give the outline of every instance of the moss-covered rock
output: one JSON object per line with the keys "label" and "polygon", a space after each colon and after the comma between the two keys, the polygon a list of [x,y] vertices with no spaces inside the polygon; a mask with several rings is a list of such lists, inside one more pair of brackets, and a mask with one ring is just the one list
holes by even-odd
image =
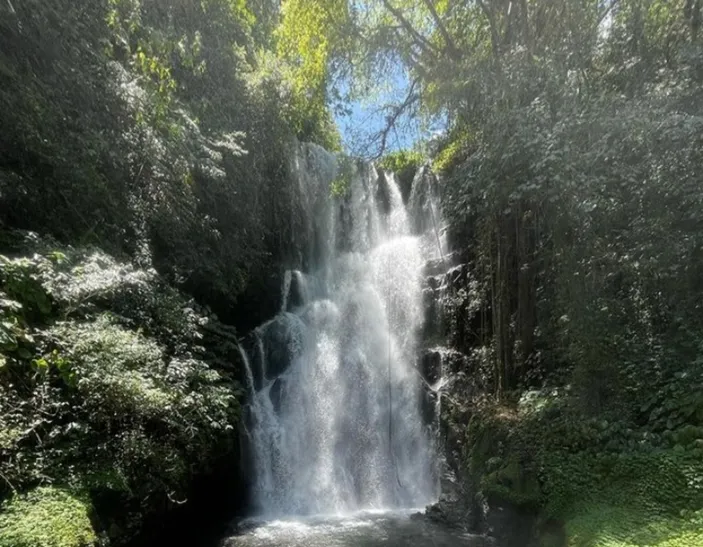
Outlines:
{"label": "moss-covered rock", "polygon": [[90,520],[91,506],[85,495],[54,487],[39,487],[23,495],[15,496],[4,505],[0,517],[0,547],[88,547],[96,544],[97,537]]}
{"label": "moss-covered rock", "polygon": [[518,506],[537,507],[541,498],[540,486],[536,476],[532,471],[523,466],[516,456],[512,456],[498,469],[483,476],[481,482],[483,490],[486,495],[510,502]]}
{"label": "moss-covered rock", "polygon": [[467,433],[466,466],[488,507],[501,507],[508,503],[512,507],[534,511],[543,523],[560,523],[533,539],[541,546],[595,547],[692,547],[702,545],[703,465],[695,439],[698,434],[697,428],[687,425],[660,436],[652,432],[652,423],[638,427],[623,416],[611,415],[590,419],[580,413],[578,406],[570,404],[567,392],[554,390],[524,394],[518,405],[479,404],[475,407]]}

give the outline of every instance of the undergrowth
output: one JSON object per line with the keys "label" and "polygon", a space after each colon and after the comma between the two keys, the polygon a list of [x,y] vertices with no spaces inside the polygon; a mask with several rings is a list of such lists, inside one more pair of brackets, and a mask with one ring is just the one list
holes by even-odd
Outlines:
{"label": "undergrowth", "polygon": [[[678,407],[664,399],[659,403],[669,409],[647,408],[648,420],[639,423],[635,412],[605,412],[594,417],[585,413],[567,386],[524,393],[516,406],[488,402],[478,405],[467,431],[466,460],[469,472],[480,486],[481,494],[488,499],[505,501],[535,512],[541,522],[559,522],[564,525],[568,547],[697,547],[703,544],[703,429],[697,416],[703,401],[692,374],[672,378],[680,392],[676,400],[682,405],[695,403],[696,408],[687,412],[688,420],[674,425]],[[670,415],[662,420],[662,413]]]}
{"label": "undergrowth", "polygon": [[239,422],[239,386],[233,376],[238,372],[219,368],[231,358],[231,347],[218,354],[218,340],[210,339],[207,351],[202,344],[208,328],[235,336],[174,289],[167,287],[153,270],[138,269],[97,250],[59,247],[49,241],[35,241],[27,234],[27,246],[23,255],[0,258],[0,501],[6,500],[0,511],[0,547],[80,547],[94,540],[86,515],[90,507],[97,530],[116,546],[136,535],[146,516],[184,503],[195,478],[210,471],[216,462],[237,450],[232,432]]}
{"label": "undergrowth", "polygon": [[40,487],[5,504],[0,515],[0,547],[88,547],[96,544],[97,538],[89,518],[91,506],[85,494],[77,495],[73,492],[55,487]]}

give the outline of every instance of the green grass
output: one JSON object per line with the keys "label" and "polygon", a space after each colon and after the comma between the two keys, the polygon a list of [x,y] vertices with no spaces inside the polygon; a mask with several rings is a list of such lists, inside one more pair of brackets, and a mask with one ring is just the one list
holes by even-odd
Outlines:
{"label": "green grass", "polygon": [[565,523],[569,547],[703,547],[703,512],[683,514],[679,517],[657,516],[641,509],[604,506],[585,506],[572,518]]}
{"label": "green grass", "polygon": [[53,487],[39,487],[26,494],[14,497],[1,508],[0,515],[0,547],[86,547],[95,545],[97,539],[89,518],[90,503],[67,490]]}

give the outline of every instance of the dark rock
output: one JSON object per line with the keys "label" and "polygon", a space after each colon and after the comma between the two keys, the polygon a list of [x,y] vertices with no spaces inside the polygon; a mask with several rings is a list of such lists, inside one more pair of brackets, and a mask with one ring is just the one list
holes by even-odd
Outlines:
{"label": "dark rock", "polygon": [[422,271],[422,275],[426,277],[437,276],[442,276],[448,272],[452,268],[456,266],[457,254],[452,252],[444,255],[444,256],[428,260],[424,265]]}
{"label": "dark rock", "polygon": [[422,275],[426,277],[433,276],[437,276],[446,273],[448,267],[447,263],[444,259],[440,258],[436,258],[427,261],[424,265],[422,269]]}
{"label": "dark rock", "polygon": [[[196,298],[211,305],[213,309],[224,322],[233,324],[241,332],[247,332],[274,315],[281,309],[281,288],[283,280],[283,271],[272,271],[267,274],[251,279],[246,288],[237,298],[236,303],[232,303],[230,298],[223,299],[221,295],[210,295],[209,299],[199,294],[193,294]],[[195,293],[197,289],[191,289],[191,294]]]}
{"label": "dark rock", "polygon": [[485,517],[488,533],[495,537],[501,547],[524,547],[530,545],[535,535],[537,516],[534,512],[520,508],[515,505],[502,501],[488,500]]}
{"label": "dark rock", "polygon": [[423,353],[420,359],[420,368],[422,376],[428,384],[434,384],[442,377],[442,353],[436,349],[429,349]]}
{"label": "dark rock", "polygon": [[376,194],[376,198],[380,211],[384,214],[389,214],[391,208],[390,189],[387,178],[387,176],[384,172],[378,179]]}
{"label": "dark rock", "polygon": [[423,390],[421,404],[422,406],[421,411],[423,422],[428,425],[435,423],[436,415],[436,404],[438,395],[426,386]]}
{"label": "dark rock", "polygon": [[301,319],[292,313],[282,313],[259,328],[264,348],[265,358],[263,365],[266,379],[274,379],[286,370],[298,356],[300,356],[303,350],[304,331],[305,327]]}
{"label": "dark rock", "polygon": [[467,288],[470,277],[469,266],[466,264],[461,264],[456,266],[455,266],[448,270],[445,276],[445,282],[449,291],[454,292]]}
{"label": "dark rock", "polygon": [[443,314],[440,313],[441,307],[439,301],[439,292],[431,286],[423,289],[422,294],[423,313],[425,318],[422,329],[422,338],[427,341],[441,339],[445,336],[443,325]]}
{"label": "dark rock", "polygon": [[558,520],[550,519],[540,525],[538,533],[539,545],[543,547],[566,547],[568,542],[564,524]]}
{"label": "dark rock", "polygon": [[301,272],[296,270],[291,272],[291,280],[288,294],[287,311],[291,311],[304,305],[307,301],[308,297],[305,277]]}
{"label": "dark rock", "polygon": [[442,276],[429,276],[423,279],[424,290],[437,291],[440,287],[442,283]]}
{"label": "dark rock", "polygon": [[263,385],[264,376],[263,378],[264,356],[261,351],[261,343],[259,337],[259,332],[255,330],[249,333],[241,342],[241,346],[247,357],[253,378],[254,390],[259,391]]}
{"label": "dark rock", "polygon": [[438,229],[437,223],[439,212],[435,210],[435,205],[432,203],[437,193],[437,177],[428,166],[424,166],[418,169],[412,183],[412,188],[409,199],[409,210],[410,216],[413,220],[413,224],[412,229],[414,234],[421,234],[429,231]]}
{"label": "dark rock", "polygon": [[[462,474],[453,470],[457,463],[448,458],[443,458],[440,467],[440,478],[441,494],[438,502],[426,508],[426,515],[432,520],[447,526],[469,531],[478,528],[474,525],[475,515],[471,505],[471,497],[467,488],[467,483]],[[445,449],[449,447],[445,442],[444,444]]]}
{"label": "dark rock", "polygon": [[270,389],[269,396],[273,406],[276,413],[280,412],[281,401],[281,397],[283,385],[283,381],[280,377],[275,380]]}

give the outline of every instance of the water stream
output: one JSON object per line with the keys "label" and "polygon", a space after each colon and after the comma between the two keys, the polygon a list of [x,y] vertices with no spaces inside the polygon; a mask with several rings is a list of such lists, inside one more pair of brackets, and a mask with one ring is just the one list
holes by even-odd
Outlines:
{"label": "water stream", "polygon": [[449,529],[427,520],[413,517],[410,512],[396,511],[373,512],[369,511],[344,516],[285,519],[258,522],[254,521],[244,523],[239,534],[226,540],[223,547],[390,547],[494,547],[493,543],[486,538]]}
{"label": "water stream", "polygon": [[[343,172],[336,157],[313,145],[300,145],[292,166],[305,197],[308,220],[306,238],[311,241],[310,272],[288,271],[283,278],[280,314],[256,329],[241,348],[251,392],[247,428],[254,461],[253,507],[266,523],[230,541],[235,545],[372,545],[391,528],[402,535],[412,529],[421,536],[419,525],[402,510],[421,508],[437,499],[439,486],[433,430],[422,413],[423,386],[417,368],[418,336],[423,319],[420,275],[424,262],[437,252],[436,235],[427,229],[427,207],[419,202],[420,189],[413,188],[409,208],[404,204],[395,176],[379,173],[372,165],[353,161]],[[344,175],[345,196],[331,196],[330,182]],[[357,534],[368,542],[348,543]],[[284,533],[285,543],[275,539]]]}

